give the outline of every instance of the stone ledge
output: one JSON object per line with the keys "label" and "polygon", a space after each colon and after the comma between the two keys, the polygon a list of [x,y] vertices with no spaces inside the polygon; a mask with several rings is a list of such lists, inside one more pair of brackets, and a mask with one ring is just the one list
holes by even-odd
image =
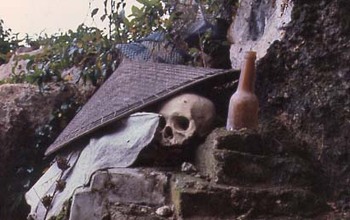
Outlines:
{"label": "stone ledge", "polygon": [[166,191],[168,183],[168,178],[164,173],[148,169],[116,168],[105,171],[100,171],[95,173],[91,181],[90,187],[79,189],[76,192],[73,197],[71,209],[70,219],[100,219],[104,216],[111,215],[109,208],[110,204],[130,204],[139,205],[146,204],[149,206],[161,206],[165,204],[166,200]]}
{"label": "stone ledge", "polygon": [[185,219],[234,219],[242,215],[257,216],[267,216],[271,215],[284,217],[289,216],[311,216],[323,211],[327,210],[327,205],[314,194],[307,190],[300,188],[279,187],[261,188],[236,187],[218,184],[214,184],[206,181],[200,178],[191,177],[187,175],[178,174],[173,177],[171,184],[171,195],[178,217]]}
{"label": "stone ledge", "polygon": [[237,131],[233,132],[229,132],[221,128],[215,130],[209,135],[204,143],[198,147],[195,160],[195,165],[201,174],[210,178],[213,182],[222,184],[248,186],[263,186],[267,185],[272,186],[291,186],[312,188],[317,185],[319,179],[316,168],[306,159],[302,158],[298,155],[294,154],[286,149],[281,149],[276,153],[271,145],[271,140],[263,139],[259,133],[246,130]]}

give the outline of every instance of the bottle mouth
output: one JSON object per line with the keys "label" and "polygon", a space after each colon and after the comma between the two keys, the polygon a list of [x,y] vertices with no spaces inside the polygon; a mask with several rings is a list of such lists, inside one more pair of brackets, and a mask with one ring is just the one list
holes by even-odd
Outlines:
{"label": "bottle mouth", "polygon": [[245,58],[257,59],[256,58],[256,51],[247,51],[245,54]]}

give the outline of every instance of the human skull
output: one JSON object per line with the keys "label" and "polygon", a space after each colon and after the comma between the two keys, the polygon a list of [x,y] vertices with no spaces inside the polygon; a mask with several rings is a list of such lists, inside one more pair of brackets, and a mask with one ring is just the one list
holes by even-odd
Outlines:
{"label": "human skull", "polygon": [[163,117],[164,120],[160,122],[160,144],[164,146],[181,146],[194,136],[202,137],[207,134],[210,130],[215,117],[215,108],[213,103],[208,99],[204,97],[198,95],[192,94],[183,94],[173,98],[165,103],[161,108],[159,112]]}

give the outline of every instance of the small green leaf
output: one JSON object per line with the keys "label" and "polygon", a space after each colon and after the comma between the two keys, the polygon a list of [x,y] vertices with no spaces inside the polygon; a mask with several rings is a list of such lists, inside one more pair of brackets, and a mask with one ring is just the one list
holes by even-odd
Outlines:
{"label": "small green leaf", "polygon": [[147,2],[151,5],[155,6],[159,4],[160,3],[159,0],[150,0]]}
{"label": "small green leaf", "polygon": [[97,13],[99,9],[97,8],[93,9],[93,11],[91,13],[91,17],[94,17]]}
{"label": "small green leaf", "polygon": [[102,15],[100,19],[102,20],[100,21],[104,21],[107,16],[107,14],[103,14],[105,15]]}
{"label": "small green leaf", "polygon": [[141,15],[142,15],[142,10],[135,6],[132,6],[131,11],[133,15],[133,16],[138,17]]}
{"label": "small green leaf", "polygon": [[147,1],[143,0],[137,0],[137,2],[143,5],[145,5]]}

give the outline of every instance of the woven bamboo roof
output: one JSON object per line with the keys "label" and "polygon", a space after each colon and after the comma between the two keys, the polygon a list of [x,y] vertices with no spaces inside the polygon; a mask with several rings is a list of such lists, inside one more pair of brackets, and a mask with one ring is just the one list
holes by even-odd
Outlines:
{"label": "woven bamboo roof", "polygon": [[49,155],[78,139],[89,134],[130,114],[140,110],[145,107],[200,83],[222,76],[232,74],[233,70],[225,70],[193,67],[160,63],[146,62],[140,62],[124,61],[118,68],[81,109],[58,137],[49,147],[44,155]]}

